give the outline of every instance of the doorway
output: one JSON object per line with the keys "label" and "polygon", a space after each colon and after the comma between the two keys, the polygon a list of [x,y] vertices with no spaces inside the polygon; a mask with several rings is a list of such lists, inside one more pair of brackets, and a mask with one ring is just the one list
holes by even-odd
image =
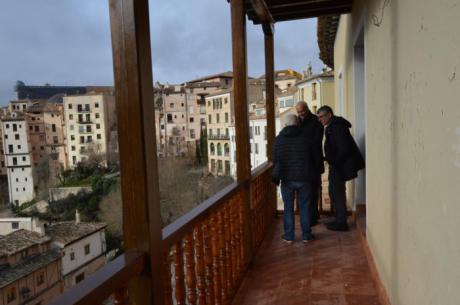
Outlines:
{"label": "doorway", "polygon": [[[365,61],[364,26],[361,26],[356,37],[353,50],[354,80],[355,117],[355,131],[354,135],[358,146],[364,158],[366,158],[366,99],[365,88],[366,88]],[[358,176],[355,182],[354,210],[359,209],[367,204],[366,195],[366,169],[359,171]]]}

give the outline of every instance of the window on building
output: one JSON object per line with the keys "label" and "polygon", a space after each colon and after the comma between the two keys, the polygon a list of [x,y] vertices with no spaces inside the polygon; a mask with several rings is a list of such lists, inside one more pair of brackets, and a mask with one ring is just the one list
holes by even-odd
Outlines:
{"label": "window on building", "polygon": [[229,121],[229,114],[227,113],[225,113],[225,122],[228,123]]}
{"label": "window on building", "polygon": [[209,129],[209,137],[212,137],[213,135],[213,129]]}
{"label": "window on building", "polygon": [[286,99],[285,101],[285,105],[286,107],[290,107],[294,106],[294,99],[290,98],[291,99]]}
{"label": "window on building", "polygon": [[95,117],[96,119],[100,118],[100,114],[99,113],[95,113]]}
{"label": "window on building", "polygon": [[37,277],[36,283],[37,281],[37,286],[39,286],[43,284],[44,283],[45,275],[44,277],[44,272],[40,272]]}
{"label": "window on building", "polygon": [[214,143],[211,143],[210,146],[210,153],[211,155],[215,155],[215,147]]}
{"label": "window on building", "polygon": [[20,138],[19,134],[15,134],[15,140],[19,140]]}
{"label": "window on building", "polygon": [[91,143],[92,141],[92,136],[87,136],[87,143]]}
{"label": "window on building", "polygon": [[42,150],[44,150],[44,146],[40,146],[40,150],[44,151]]}
{"label": "window on building", "polygon": [[95,108],[99,108],[99,103],[95,103]]}
{"label": "window on building", "polygon": [[90,253],[90,244],[86,244],[84,247],[84,251],[85,255],[91,254]]}
{"label": "window on building", "polygon": [[75,260],[75,254],[76,253],[72,252],[70,254],[70,259],[71,261]]}
{"label": "window on building", "polygon": [[184,107],[184,103],[181,103],[181,107]]}
{"label": "window on building", "polygon": [[69,120],[73,120],[73,114],[69,114]]}
{"label": "window on building", "polygon": [[9,124],[5,124],[6,129],[9,129]]}
{"label": "window on building", "polygon": [[170,108],[174,108],[174,103],[170,103],[169,107],[170,105]]}
{"label": "window on building", "polygon": [[217,169],[218,173],[223,173],[223,162],[222,160],[218,160],[217,163],[217,167],[218,167]]}
{"label": "window on building", "polygon": [[12,124],[13,131],[16,132],[17,130],[17,124]]}
{"label": "window on building", "polygon": [[76,161],[76,156],[72,156],[72,164],[75,165],[77,160]]}
{"label": "window on building", "polygon": [[75,136],[73,135],[70,136],[71,141],[74,141],[75,140]]}
{"label": "window on building", "polygon": [[194,118],[192,117],[190,117],[189,120],[190,123],[193,123],[194,122]]}
{"label": "window on building", "polygon": [[[86,128],[86,132],[92,132],[92,126],[91,125],[87,125]],[[98,125],[100,124],[98,124],[97,123],[96,128],[99,129]]]}
{"label": "window on building", "polygon": [[19,222],[12,222],[11,224],[11,228],[14,229],[19,229]]}
{"label": "window on building", "polygon": [[16,300],[16,287],[12,287],[8,289],[6,293],[7,297],[6,296],[7,302],[7,303],[14,302],[12,301]]}
{"label": "window on building", "polygon": [[58,144],[58,136],[53,136],[53,142],[54,144]]}
{"label": "window on building", "polygon": [[173,118],[171,113],[170,115],[168,112],[167,117],[167,122],[169,123],[173,122]]}
{"label": "window on building", "polygon": [[250,135],[249,136],[251,140],[253,137],[253,128],[251,125],[249,132],[250,130]]}
{"label": "window on building", "polygon": [[12,159],[13,161],[13,165],[17,165],[17,157],[13,157]]}
{"label": "window on building", "polygon": [[89,104],[85,104],[85,111],[90,111],[90,105]]}
{"label": "window on building", "polygon": [[195,130],[194,129],[190,129],[190,137],[191,139],[195,139]]}
{"label": "window on building", "polygon": [[73,107],[73,106],[70,102],[68,105],[68,109],[72,109]]}
{"label": "window on building", "polygon": [[225,175],[230,175],[230,161],[226,160],[225,163]]}
{"label": "window on building", "polygon": [[101,139],[101,134],[97,134],[97,139]]}
{"label": "window on building", "polygon": [[39,132],[40,130],[38,125],[36,125],[35,128],[35,132]]}
{"label": "window on building", "polygon": [[8,151],[9,153],[13,153],[13,145],[9,144],[11,145],[8,145]]}
{"label": "window on building", "polygon": [[225,156],[229,156],[230,152],[229,144],[227,143],[225,143],[224,146],[224,152]]}
{"label": "window on building", "polygon": [[220,116],[218,112],[216,115],[216,123],[220,123]]}
{"label": "window on building", "polygon": [[52,131],[55,132],[56,132],[56,125],[54,124],[52,124]]}
{"label": "window on building", "polygon": [[255,143],[255,154],[259,154],[259,148],[258,143]]}
{"label": "window on building", "polygon": [[215,173],[216,167],[216,161],[215,159],[211,159],[211,172],[214,173]]}
{"label": "window on building", "polygon": [[318,84],[314,83],[312,85],[312,100],[316,100],[317,98],[317,85]]}
{"label": "window on building", "polygon": [[71,146],[71,151],[75,151],[76,149],[76,147],[75,146]]}
{"label": "window on building", "polygon": [[222,156],[222,145],[223,144],[219,143],[217,145],[217,154],[218,156]]}
{"label": "window on building", "polygon": [[76,284],[84,280],[85,277],[84,273],[80,273],[82,274],[78,274],[75,278],[75,282]]}
{"label": "window on building", "polygon": [[26,157],[24,155],[22,158],[22,161],[26,162],[24,161],[26,161]]}
{"label": "window on building", "polygon": [[212,122],[212,117],[210,113],[208,116],[208,124],[211,124]]}

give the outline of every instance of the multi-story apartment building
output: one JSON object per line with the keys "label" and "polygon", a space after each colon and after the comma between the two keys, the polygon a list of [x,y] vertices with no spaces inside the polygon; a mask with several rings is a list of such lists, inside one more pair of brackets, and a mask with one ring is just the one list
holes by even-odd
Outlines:
{"label": "multi-story apartment building", "polygon": [[61,260],[61,254],[50,247],[51,239],[38,233],[21,229],[7,235],[0,237],[0,305],[7,305],[38,304],[46,304],[61,293],[62,289]]}
{"label": "multi-story apartment building", "polygon": [[106,256],[105,223],[94,223],[80,222],[78,211],[75,221],[53,223],[46,227],[46,234],[51,237],[53,247],[58,249],[63,254],[62,259],[62,274],[65,288],[69,288],[83,280],[106,264]]}
{"label": "multi-story apartment building", "polygon": [[15,217],[13,218],[0,218],[0,236],[3,236],[19,230],[26,230],[35,232],[41,235],[45,235],[45,231],[43,223],[37,218],[33,217]]}
{"label": "multi-story apartment building", "polygon": [[8,181],[9,201],[17,206],[33,199],[35,194],[33,176],[30,141],[29,140],[27,119],[25,114],[21,112],[14,112],[4,117],[1,122],[3,133],[3,149],[5,153],[5,162],[7,170]]}
{"label": "multi-story apartment building", "polygon": [[34,102],[27,108],[25,112],[28,123],[28,131],[32,157],[32,161],[34,170],[35,181],[46,180],[50,186],[57,184],[57,177],[63,170],[67,168],[67,159],[65,142],[63,105],[52,103],[43,100]]}
{"label": "multi-story apartment building", "polygon": [[[207,135],[208,139],[208,170],[215,175],[231,175],[232,161],[230,153],[230,127],[233,126],[234,116],[233,88],[221,90],[213,94],[209,95],[205,98],[206,102]],[[253,103],[264,99],[264,90],[265,83],[260,80],[250,80],[248,88],[248,103]]]}
{"label": "multi-story apartment building", "polygon": [[301,80],[296,83],[297,88],[296,101],[306,101],[311,111],[315,113],[318,108],[324,105],[333,105],[335,100],[334,73],[333,71],[325,71],[321,74],[311,75],[307,74],[305,79]]}
{"label": "multi-story apartment building", "polygon": [[116,129],[116,125],[115,100],[113,95],[104,93],[91,94],[68,96],[64,97],[64,106],[65,128],[67,145],[68,163],[70,167],[74,167],[80,162],[86,160],[93,155],[100,155],[104,161],[104,164],[115,162],[113,148],[117,146],[110,142],[117,140],[112,136]]}
{"label": "multi-story apartment building", "polygon": [[[5,161],[5,154],[3,146],[3,133],[2,124],[0,124],[0,179],[3,179],[7,174],[6,166]],[[3,117],[3,114],[2,116],[0,112],[0,121]]]}
{"label": "multi-story apartment building", "polygon": [[186,155],[193,156],[196,151],[196,146],[201,137],[201,133],[206,130],[206,120],[205,97],[221,89],[231,86],[233,77],[231,72],[221,73],[207,76],[184,83],[180,85],[164,85],[157,83],[154,90],[156,106],[159,111],[160,118],[159,135],[158,139],[159,145],[158,153],[161,157],[167,153],[169,155]]}

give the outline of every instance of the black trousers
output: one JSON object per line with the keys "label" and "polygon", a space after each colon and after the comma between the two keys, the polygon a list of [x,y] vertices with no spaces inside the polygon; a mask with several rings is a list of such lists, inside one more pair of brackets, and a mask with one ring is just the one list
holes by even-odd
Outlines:
{"label": "black trousers", "polygon": [[312,203],[309,208],[310,210],[310,223],[314,224],[318,222],[319,216],[318,204],[319,188],[321,184],[321,176],[317,176],[319,177],[312,183]]}
{"label": "black trousers", "polygon": [[331,202],[335,209],[336,223],[339,225],[346,225],[347,223],[346,193],[345,185],[346,181],[342,179],[338,171],[330,165],[329,170],[329,174],[328,178],[329,184],[329,194]]}

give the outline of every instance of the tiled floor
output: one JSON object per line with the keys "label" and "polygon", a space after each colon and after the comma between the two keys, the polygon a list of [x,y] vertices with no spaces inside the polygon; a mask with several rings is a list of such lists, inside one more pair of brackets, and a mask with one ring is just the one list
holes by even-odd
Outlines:
{"label": "tiled floor", "polygon": [[[298,305],[379,305],[375,284],[370,275],[370,270],[356,230],[352,229],[348,232],[335,232],[329,231],[321,224],[312,228],[317,240],[304,245],[299,239],[293,244],[287,244],[281,241],[280,237],[282,233],[282,221],[281,217],[273,224],[273,228],[264,241],[251,268],[248,272],[239,291],[236,296],[233,305],[260,305],[265,304]],[[296,235],[300,235],[300,228],[297,227]],[[298,217],[296,221],[298,226]]]}

